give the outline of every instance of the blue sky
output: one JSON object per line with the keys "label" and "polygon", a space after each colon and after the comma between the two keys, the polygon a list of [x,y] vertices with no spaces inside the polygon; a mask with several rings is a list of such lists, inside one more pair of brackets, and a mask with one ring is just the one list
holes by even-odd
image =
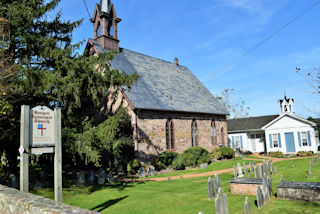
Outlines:
{"label": "blue sky", "polygon": [[[304,16],[286,28],[276,36],[266,42],[246,56],[226,68],[225,66],[259,43],[319,0],[203,0],[199,1],[181,0],[113,0],[118,16],[122,21],[118,26],[118,35],[121,47],[173,62],[174,57],[178,57],[180,64],[188,67],[204,84],[214,95],[218,95],[225,89],[235,88],[235,100],[241,97],[250,108],[250,116],[278,114],[279,110],[277,100],[283,97],[285,88],[287,96],[295,99],[295,111],[297,115],[305,117],[310,116],[316,116],[316,112],[320,112],[319,95],[312,94],[312,89],[303,76],[296,73],[296,67],[300,67],[302,72],[309,72],[316,68],[320,68],[320,4],[314,8]],[[89,17],[82,0],[61,0],[59,7],[62,11],[64,20],[73,20],[84,19],[82,26],[74,32],[74,41],[86,41],[93,36],[93,26],[89,21]],[[99,0],[85,0],[92,16],[95,4]],[[84,50],[84,44],[80,50]]]}

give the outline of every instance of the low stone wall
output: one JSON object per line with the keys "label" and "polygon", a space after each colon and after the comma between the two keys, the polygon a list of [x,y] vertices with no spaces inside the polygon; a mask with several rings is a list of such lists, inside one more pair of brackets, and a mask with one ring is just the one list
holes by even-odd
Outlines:
{"label": "low stone wall", "polygon": [[263,183],[262,179],[258,178],[241,178],[237,177],[232,180],[228,181],[230,182],[231,193],[234,194],[257,195],[256,194],[258,184],[259,185],[262,192],[263,192]]}
{"label": "low stone wall", "polygon": [[70,214],[76,213],[79,214],[98,214],[98,212],[82,209],[73,206],[62,204],[46,198],[28,193],[24,193],[18,190],[1,185],[0,186],[0,213],[3,214]]}
{"label": "low stone wall", "polygon": [[314,202],[319,202],[320,200],[320,183],[308,182],[281,182],[281,183],[277,185],[277,197],[279,198],[291,200],[300,200]]}

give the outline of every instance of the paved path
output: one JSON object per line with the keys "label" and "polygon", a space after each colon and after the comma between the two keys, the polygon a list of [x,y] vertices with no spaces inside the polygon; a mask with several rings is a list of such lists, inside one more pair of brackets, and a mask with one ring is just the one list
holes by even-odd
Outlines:
{"label": "paved path", "polygon": [[[227,169],[219,170],[206,172],[202,173],[190,174],[186,174],[174,176],[170,176],[170,179],[173,180],[177,180],[183,178],[190,178],[208,176],[212,176],[216,174],[221,174],[231,172],[233,171],[233,168],[229,168]],[[298,157],[287,159],[289,158],[275,158],[266,156],[262,156],[257,153],[256,153],[251,156],[258,157],[267,159],[271,159],[273,163],[275,162],[279,162],[287,160],[301,159],[308,158],[316,157],[317,156],[303,157]],[[158,177],[156,178],[136,179],[121,179],[120,177],[121,180],[130,181],[142,182],[147,181],[165,181],[169,178],[167,177]],[[245,160],[262,161],[264,160],[262,159],[256,159],[248,158]],[[263,163],[257,163],[258,166],[262,164]]]}

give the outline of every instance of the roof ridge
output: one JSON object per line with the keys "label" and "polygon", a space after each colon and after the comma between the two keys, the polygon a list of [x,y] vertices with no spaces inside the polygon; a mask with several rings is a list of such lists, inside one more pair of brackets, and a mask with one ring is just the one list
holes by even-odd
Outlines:
{"label": "roof ridge", "polygon": [[281,116],[279,114],[275,114],[273,115],[269,115],[255,116],[251,116],[238,118],[228,119],[226,120],[231,120],[246,119],[257,118],[266,117],[277,116]]}
{"label": "roof ridge", "polygon": [[[135,51],[125,48],[120,47],[120,49],[122,49],[128,51],[144,56],[155,59],[171,64],[175,66],[177,66],[173,63],[175,62],[171,62],[167,60],[162,59],[155,57],[142,53]],[[182,65],[179,64],[178,66],[186,68],[189,70],[186,66]]]}

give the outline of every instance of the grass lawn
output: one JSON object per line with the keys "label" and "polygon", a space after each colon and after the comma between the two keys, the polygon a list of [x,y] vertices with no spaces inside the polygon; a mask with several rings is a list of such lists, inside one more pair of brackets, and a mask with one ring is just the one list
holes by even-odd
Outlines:
{"label": "grass lawn", "polygon": [[[149,178],[164,177],[181,175],[186,174],[194,174],[207,172],[225,169],[231,168],[235,165],[236,167],[237,163],[241,163],[243,165],[244,161],[248,166],[249,164],[250,160],[242,160],[242,158],[241,157],[237,157],[230,160],[225,160],[221,161],[213,162],[207,167],[209,168],[203,169],[197,168],[193,169],[176,171],[171,173],[161,174],[150,177],[146,177]],[[260,160],[262,161],[256,161],[258,163],[263,161],[263,159]],[[255,162],[253,161],[251,161],[251,162]]]}
{"label": "grass lawn", "polygon": [[[72,186],[63,189],[63,202],[69,204],[105,213],[187,213],[197,213],[201,211],[205,213],[214,213],[214,200],[209,201],[207,194],[207,177],[187,179],[158,182],[132,183],[127,183],[125,186],[120,183],[103,186],[86,186],[82,187]],[[275,187],[280,181],[280,177],[282,173],[286,181],[320,181],[320,160],[313,168],[313,175],[307,180],[306,175],[309,165],[310,159],[302,159],[300,160],[291,160],[280,162],[274,164],[278,171],[273,177],[273,191],[276,191]],[[319,213],[320,207],[320,203],[315,203],[292,201],[280,200],[274,197],[268,205],[259,211],[254,204],[255,200],[255,196],[250,196],[251,208],[251,213],[286,213],[295,214],[302,213],[306,214],[310,213],[314,214]],[[220,174],[221,185],[224,191],[228,196],[229,213],[243,213],[243,208],[245,199],[245,195],[231,195],[229,182],[233,177],[232,173]],[[52,189],[43,189],[35,193],[46,197],[53,198],[53,194]],[[294,163],[295,167],[291,168]]]}

